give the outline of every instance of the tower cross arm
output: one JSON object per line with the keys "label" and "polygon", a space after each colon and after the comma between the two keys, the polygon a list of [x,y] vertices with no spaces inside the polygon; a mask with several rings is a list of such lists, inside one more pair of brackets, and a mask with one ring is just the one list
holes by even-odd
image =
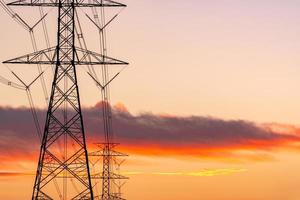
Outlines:
{"label": "tower cross arm", "polygon": [[[6,64],[34,64],[53,65],[57,63],[57,56],[56,58],[57,49],[54,47],[47,49],[24,55],[19,57],[4,61],[3,63]],[[110,57],[91,51],[76,47],[75,49],[76,55],[74,62],[75,65],[105,65],[103,64],[110,65],[128,65],[129,63]],[[61,59],[60,64],[69,64],[70,61],[66,60],[62,60]]]}
{"label": "tower cross arm", "polygon": [[[74,6],[77,7],[126,7],[126,5],[121,3],[109,0],[94,0],[90,1],[86,0],[77,0],[75,1],[74,2]],[[18,1],[14,1],[7,4],[9,6],[30,6],[49,7],[58,7],[59,5],[59,1],[57,0],[16,0]],[[72,1],[65,1],[61,3],[62,8],[63,7],[68,7],[70,6]]]}

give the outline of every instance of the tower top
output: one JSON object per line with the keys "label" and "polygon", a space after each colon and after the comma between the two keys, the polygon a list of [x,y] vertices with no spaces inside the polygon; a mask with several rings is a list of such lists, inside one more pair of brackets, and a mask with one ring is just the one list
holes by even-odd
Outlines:
{"label": "tower top", "polygon": [[19,0],[6,4],[9,6],[29,6],[56,7],[62,6],[63,7],[68,7],[72,4],[76,7],[126,7],[126,5],[118,2],[107,0],[95,0],[89,1],[85,0],[67,1],[62,1],[54,0],[56,1],[48,0]]}

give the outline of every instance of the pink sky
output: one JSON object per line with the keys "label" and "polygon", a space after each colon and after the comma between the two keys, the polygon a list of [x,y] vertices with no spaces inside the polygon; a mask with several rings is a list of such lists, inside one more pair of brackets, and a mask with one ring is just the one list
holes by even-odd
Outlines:
{"label": "pink sky", "polygon": [[[298,200],[300,196],[297,184],[300,180],[300,176],[297,172],[300,166],[299,144],[300,94],[300,62],[299,58],[300,46],[300,0],[193,0],[187,1],[171,0],[159,1],[141,0],[137,1],[125,0],[128,6],[108,29],[109,55],[116,58],[130,62],[130,66],[122,72],[111,87],[113,104],[125,105],[122,112],[127,110],[132,120],[156,121],[153,126],[134,126],[139,123],[127,124],[118,124],[119,130],[141,131],[140,146],[133,146],[134,136],[126,140],[129,133],[120,132],[120,139],[124,144],[123,149],[131,154],[124,170],[131,178],[124,190],[125,196],[132,200],[175,200],[180,199],[197,200],[201,199],[212,200]],[[16,112],[20,112],[20,106],[27,106],[26,93],[16,90],[0,84],[1,97],[0,102],[0,156],[2,160],[0,173],[0,199],[16,200],[30,198],[33,177],[28,175],[5,174],[1,172],[33,172],[37,161],[34,156],[38,149],[34,149],[28,156],[17,153],[20,146],[26,147],[27,141],[20,142],[19,146],[6,146],[15,137],[19,139],[24,135],[9,125],[13,120],[7,115],[2,115],[7,107],[14,107]],[[0,25],[3,27],[0,40],[0,61],[6,60],[32,51],[28,34],[1,10],[0,15]],[[93,108],[99,101],[100,95],[96,96],[97,89],[86,74],[84,68],[78,68],[79,81],[83,106],[87,110]],[[34,66],[11,66],[11,68],[29,82],[37,74]],[[15,9],[32,24],[37,20],[37,10],[28,8],[23,10]],[[45,107],[39,87],[34,86],[33,91],[37,106],[41,109]],[[53,10],[48,16],[50,34],[55,35],[56,14]],[[86,35],[96,35],[96,31],[85,18],[83,21]],[[1,64],[1,75],[14,80],[5,65]],[[207,120],[214,125],[205,130],[199,120]],[[94,38],[90,37],[87,44],[92,49],[97,49]],[[47,85],[51,83],[51,70],[47,69]],[[235,121],[239,126],[244,122],[242,131],[231,125]],[[23,123],[30,126],[30,122],[20,120],[19,127]],[[20,192],[13,194],[9,191],[18,188]],[[224,126],[213,129],[221,121]],[[165,139],[171,135],[176,138],[169,141]],[[39,42],[39,49],[44,48],[43,42]],[[182,135],[187,136],[189,140],[182,140]],[[116,72],[121,69],[115,68],[111,71]],[[55,36],[51,40],[55,46]],[[174,120],[182,123],[169,123]],[[7,152],[9,148],[17,151]],[[14,155],[16,159],[7,159]],[[92,130],[90,138],[95,134]],[[169,127],[164,130],[161,126]]]}

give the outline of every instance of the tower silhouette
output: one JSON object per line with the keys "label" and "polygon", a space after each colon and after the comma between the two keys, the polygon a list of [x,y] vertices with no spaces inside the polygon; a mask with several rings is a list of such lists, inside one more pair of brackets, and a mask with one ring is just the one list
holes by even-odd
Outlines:
{"label": "tower silhouette", "polygon": [[57,7],[58,13],[57,36],[57,46],[38,51],[3,62],[9,64],[28,64],[51,65],[55,66],[55,71],[43,135],[35,181],[32,196],[32,200],[44,200],[61,199],[84,200],[101,199],[105,200],[122,199],[121,197],[112,193],[110,184],[112,179],[124,178],[113,173],[110,168],[112,164],[111,161],[112,156],[121,156],[113,150],[115,145],[111,141],[111,112],[109,102],[107,98],[108,94],[107,86],[111,82],[106,76],[101,84],[104,96],[103,102],[104,106],[103,115],[105,130],[105,141],[102,153],[97,155],[103,156],[103,173],[97,177],[103,179],[102,184],[102,195],[98,197],[94,197],[93,191],[92,178],[90,171],[86,140],[77,79],[77,72],[76,67],[80,65],[85,65],[90,66],[99,65],[103,67],[105,75],[107,65],[127,65],[128,63],[106,56],[106,52],[96,53],[76,46],[76,11],[77,7],[126,7],[123,4],[108,0],[21,0],[6,4],[9,6],[22,6]]}

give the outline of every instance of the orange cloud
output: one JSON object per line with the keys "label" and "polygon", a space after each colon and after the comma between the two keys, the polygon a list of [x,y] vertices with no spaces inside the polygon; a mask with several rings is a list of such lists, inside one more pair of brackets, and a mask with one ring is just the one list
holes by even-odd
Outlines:
{"label": "orange cloud", "polygon": [[171,176],[184,176],[203,177],[222,176],[226,175],[230,175],[236,173],[246,172],[247,170],[248,169],[229,168],[223,168],[221,169],[203,169],[198,171],[186,172],[122,172],[122,174],[127,175],[152,175]]}
{"label": "orange cloud", "polygon": [[[122,144],[120,147],[124,151],[130,154],[135,154],[157,156],[188,157],[207,159],[215,159],[228,161],[249,160],[256,161],[267,160],[271,160],[272,156],[268,152],[278,151],[282,149],[297,148],[300,140],[299,133],[300,129],[294,126],[271,124],[258,125],[252,122],[240,120],[225,120],[209,117],[193,116],[187,117],[160,115],[145,113],[138,115],[132,115],[123,105],[119,104],[113,108],[115,138]],[[25,108],[0,108],[0,154],[2,166],[7,166],[11,162],[17,161],[24,162],[29,162],[36,160],[39,149],[39,142],[36,136],[29,109]],[[102,133],[103,127],[102,121],[100,117],[101,107],[101,102],[94,107],[88,107],[83,109],[89,152],[95,150],[93,143],[103,141]],[[38,110],[37,112],[41,122],[44,121],[45,110]]]}

